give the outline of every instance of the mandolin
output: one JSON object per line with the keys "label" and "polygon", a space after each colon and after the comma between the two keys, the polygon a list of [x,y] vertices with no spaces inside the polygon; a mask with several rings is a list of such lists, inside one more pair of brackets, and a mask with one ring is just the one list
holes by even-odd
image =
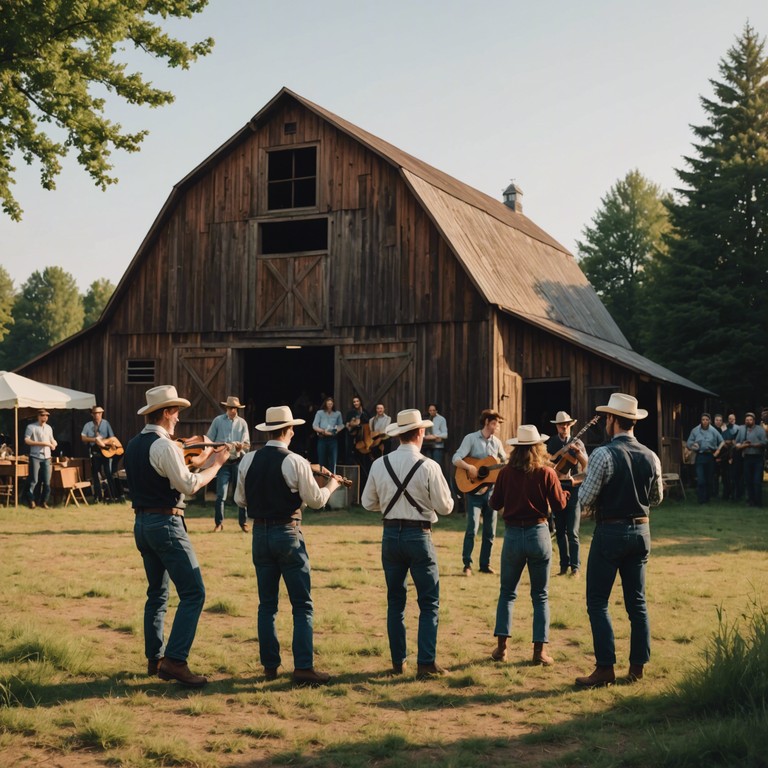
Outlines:
{"label": "mandolin", "polygon": [[570,465],[575,465],[577,461],[576,457],[572,452],[571,444],[577,440],[592,426],[598,423],[601,417],[598,414],[585,425],[575,436],[571,437],[563,447],[550,457],[556,471],[561,474],[566,472]]}

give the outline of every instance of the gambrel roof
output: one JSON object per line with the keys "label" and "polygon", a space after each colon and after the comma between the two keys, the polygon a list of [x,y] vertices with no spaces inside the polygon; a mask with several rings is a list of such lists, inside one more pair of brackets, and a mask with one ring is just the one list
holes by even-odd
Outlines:
{"label": "gambrel roof", "polygon": [[361,144],[397,169],[406,184],[433,222],[485,301],[500,310],[625,367],[658,380],[708,394],[713,393],[634,352],[569,251],[522,213],[456,179],[291,91],[283,87],[249,122],[179,182],[174,188],[138,250],[104,312],[100,323],[109,317],[131,279],[131,274],[184,192],[255,130],[272,119],[276,111],[289,102],[297,103]]}

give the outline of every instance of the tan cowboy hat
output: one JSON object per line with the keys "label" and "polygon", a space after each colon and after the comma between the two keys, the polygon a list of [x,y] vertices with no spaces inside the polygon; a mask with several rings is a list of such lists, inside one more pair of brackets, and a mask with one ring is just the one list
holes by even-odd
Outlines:
{"label": "tan cowboy hat", "polygon": [[40,409],[36,412],[38,416],[43,415],[50,415],[49,411],[45,409]]}
{"label": "tan cowboy hat", "polygon": [[231,408],[232,407],[240,409],[247,407],[240,403],[238,396],[228,396],[226,402],[221,402],[221,405],[227,408]]}
{"label": "tan cowboy hat", "polygon": [[258,424],[255,428],[260,431],[270,431],[279,430],[289,426],[301,425],[306,423],[304,419],[294,419],[291,410],[288,406],[277,406],[267,408],[265,422]]}
{"label": "tan cowboy hat", "polygon": [[147,390],[145,394],[147,405],[137,411],[137,415],[144,415],[164,408],[177,407],[188,407],[192,404],[187,400],[178,396],[176,388],[171,385],[163,385]]}
{"label": "tan cowboy hat", "polygon": [[93,414],[99,413],[103,413],[105,412],[103,407],[99,406],[94,406],[91,410],[92,415]]}
{"label": "tan cowboy hat", "polygon": [[607,406],[597,406],[595,410],[599,412],[609,413],[615,415],[622,416],[629,419],[636,420],[645,419],[648,415],[648,411],[637,407],[638,400],[633,396],[621,393],[612,393]]}
{"label": "tan cowboy hat", "polygon": [[433,421],[422,419],[421,412],[417,409],[407,409],[397,413],[397,420],[395,424],[390,424],[385,431],[388,436],[396,436],[406,432],[421,428],[425,428],[433,426]]}
{"label": "tan cowboy hat", "polygon": [[555,424],[561,424],[568,423],[575,424],[577,420],[570,417],[570,415],[565,411],[558,411],[555,420],[550,420],[550,423]]}
{"label": "tan cowboy hat", "polygon": [[517,437],[508,439],[506,442],[507,445],[519,446],[540,444],[546,442],[550,437],[546,435],[541,435],[535,425],[520,425],[517,430]]}

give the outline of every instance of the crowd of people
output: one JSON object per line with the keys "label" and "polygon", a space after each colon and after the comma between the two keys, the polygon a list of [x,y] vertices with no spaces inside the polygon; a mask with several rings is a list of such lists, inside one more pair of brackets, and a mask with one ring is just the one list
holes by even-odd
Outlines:
{"label": "crowd of people", "polygon": [[[579,503],[595,515],[596,530],[587,565],[587,610],[592,630],[596,664],[593,673],[576,679],[576,686],[603,686],[615,681],[616,650],[608,606],[616,575],[620,574],[631,627],[628,680],[639,681],[650,656],[650,630],[645,598],[645,572],[650,550],[649,511],[663,498],[659,457],[634,438],[634,424],[648,415],[632,396],[616,393],[597,411],[604,416],[608,442],[588,458],[581,442],[569,434],[575,420],[562,410],[554,421],[556,442],[532,425],[518,425],[509,458],[497,434],[502,417],[491,409],[481,412],[479,430],[466,436],[453,457],[457,477],[465,484],[467,525],[462,554],[465,575],[471,575],[474,540],[483,517],[480,572],[493,575],[490,560],[496,517],[501,514],[505,527],[492,661],[503,664],[508,658],[514,604],[523,569],[529,568],[533,609],[533,663],[550,666],[548,592],[552,554],[551,517],[562,519],[560,574],[579,572],[577,509]],[[187,662],[205,597],[202,574],[184,522],[185,497],[211,482],[231,461],[237,464],[235,502],[252,524],[252,559],[257,579],[259,652],[266,680],[276,679],[283,662],[276,627],[280,579],[285,583],[293,615],[293,680],[298,684],[323,685],[331,675],[315,668],[310,561],[302,528],[302,509],[323,507],[344,479],[326,468],[323,488],[307,458],[289,449],[296,428],[306,424],[286,406],[271,406],[256,429],[266,441],[261,449],[240,455],[245,443],[210,439],[200,454],[195,472],[187,465],[174,434],[180,410],[190,405],[169,385],[149,389],[138,414],[145,416],[146,427],[126,445],[125,466],[135,518],[134,536],[144,564],[148,586],[143,627],[148,674],[196,688],[206,684],[206,678],[191,671]],[[382,410],[367,420],[358,398],[346,420],[335,419],[332,399],[327,399],[314,427],[323,438],[345,429],[366,442],[365,428],[382,430],[389,443],[369,464],[361,505],[383,519],[381,555],[387,594],[387,628],[393,675],[407,672],[406,605],[408,575],[415,585],[419,610],[416,676],[423,679],[447,674],[437,660],[440,583],[432,529],[440,516],[452,513],[455,500],[440,463],[424,451],[445,440],[448,429],[435,408],[426,419],[418,409],[404,409],[392,420]],[[163,634],[171,581],[178,592],[179,604],[167,644]],[[234,426],[240,401],[228,397],[225,415]],[[572,499],[583,479],[578,501]]]}

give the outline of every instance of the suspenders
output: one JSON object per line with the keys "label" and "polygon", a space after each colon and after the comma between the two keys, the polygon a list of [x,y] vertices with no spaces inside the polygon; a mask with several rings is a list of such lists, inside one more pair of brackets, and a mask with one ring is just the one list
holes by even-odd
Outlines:
{"label": "suspenders", "polygon": [[422,515],[423,511],[406,489],[408,485],[418,469],[425,460],[424,457],[420,459],[413,465],[402,483],[400,481],[392,468],[389,458],[385,455],[383,458],[384,464],[390,476],[397,487],[397,491],[389,503],[383,514],[383,519],[387,516],[401,496],[403,494],[410,504]]}

